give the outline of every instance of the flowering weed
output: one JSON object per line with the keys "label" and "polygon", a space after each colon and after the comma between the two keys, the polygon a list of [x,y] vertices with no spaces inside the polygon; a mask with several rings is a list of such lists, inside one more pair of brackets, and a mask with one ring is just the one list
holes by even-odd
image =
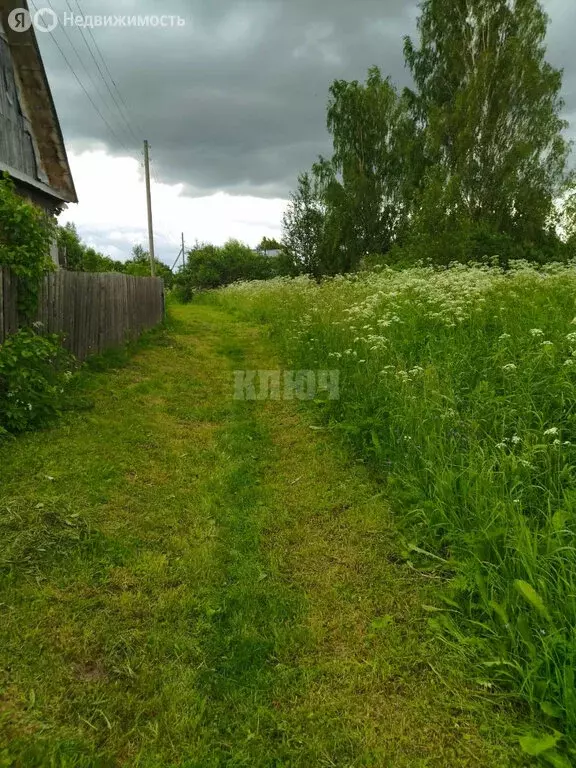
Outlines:
{"label": "flowering weed", "polygon": [[518,261],[507,271],[483,265],[453,265],[448,268],[419,267],[402,271],[389,270],[329,279],[320,284],[304,278],[237,284],[217,294],[218,302],[269,322],[285,358],[298,368],[340,367],[341,401],[322,405],[326,420],[385,481],[399,521],[413,546],[443,559],[434,561],[446,587],[442,594],[452,609],[433,613],[431,623],[451,646],[475,664],[478,677],[511,689],[569,741],[576,736],[576,537],[576,377],[572,360],[576,355],[576,334],[572,331],[576,306],[576,264],[550,264],[540,270]]}

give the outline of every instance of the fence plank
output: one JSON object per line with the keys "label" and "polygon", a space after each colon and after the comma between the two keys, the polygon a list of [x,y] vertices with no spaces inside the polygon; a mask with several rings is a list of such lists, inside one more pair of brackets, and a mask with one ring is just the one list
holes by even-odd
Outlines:
{"label": "fence plank", "polygon": [[[154,327],[162,321],[164,308],[164,287],[161,278],[137,277],[115,273],[105,273],[99,274],[59,271],[46,274],[39,288],[36,320],[42,323],[41,332],[63,334],[65,346],[82,361],[89,355],[123,343],[138,336],[142,331]],[[18,328],[18,307],[17,280],[7,267],[0,266],[0,343]]]}

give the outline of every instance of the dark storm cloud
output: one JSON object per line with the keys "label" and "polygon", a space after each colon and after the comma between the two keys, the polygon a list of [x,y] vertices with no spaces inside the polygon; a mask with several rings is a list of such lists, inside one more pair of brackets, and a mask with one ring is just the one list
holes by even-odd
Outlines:
{"label": "dark storm cloud", "polygon": [[[253,0],[178,0],[122,2],[84,0],[81,4],[87,15],[173,14],[186,20],[182,28],[101,28],[92,30],[111,72],[130,108],[131,123],[136,136],[150,139],[159,179],[171,183],[184,183],[187,194],[205,194],[218,190],[267,196],[286,196],[300,170],[307,169],[317,156],[330,150],[324,122],[328,87],[335,78],[362,79],[370,65],[377,64],[401,86],[409,82],[402,55],[402,36],[415,32],[416,4],[405,0]],[[38,34],[65,136],[72,147],[85,148],[102,141],[115,153],[126,154],[96,114],[48,34]],[[571,0],[547,0],[545,5],[552,19],[549,37],[549,59],[565,69],[566,116],[576,112],[576,65],[570,52],[576,28],[576,7]],[[99,95],[79,63],[61,27],[53,33],[90,94],[133,155],[141,150],[120,120],[114,107],[107,112]],[[98,76],[77,28],[65,29],[93,76]],[[75,0],[52,0],[53,7],[61,14],[78,9]],[[112,102],[102,83],[99,90]]]}

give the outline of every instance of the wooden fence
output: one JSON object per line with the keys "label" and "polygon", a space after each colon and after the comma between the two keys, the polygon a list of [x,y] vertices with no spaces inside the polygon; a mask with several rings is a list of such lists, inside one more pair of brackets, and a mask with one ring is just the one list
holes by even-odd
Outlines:
{"label": "wooden fence", "polygon": [[[115,273],[86,273],[62,271],[47,273],[40,287],[37,313],[34,319],[42,324],[41,332],[63,334],[65,346],[80,360],[111,347],[118,346],[162,322],[164,311],[164,295],[163,282],[160,278],[136,277]],[[0,266],[0,343],[18,328],[17,291],[17,281],[7,268]]]}

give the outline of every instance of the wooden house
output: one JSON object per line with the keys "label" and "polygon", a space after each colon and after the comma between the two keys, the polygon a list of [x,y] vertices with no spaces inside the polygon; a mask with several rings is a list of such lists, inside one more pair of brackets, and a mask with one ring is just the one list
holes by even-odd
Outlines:
{"label": "wooden house", "polygon": [[[77,198],[62,134],[36,37],[33,24],[25,31],[17,31],[11,28],[8,20],[9,12],[15,8],[26,8],[26,0],[0,0],[0,174],[7,172],[15,183],[17,192],[52,215],[58,215],[68,203],[77,203]],[[56,247],[52,257],[58,263]]]}

